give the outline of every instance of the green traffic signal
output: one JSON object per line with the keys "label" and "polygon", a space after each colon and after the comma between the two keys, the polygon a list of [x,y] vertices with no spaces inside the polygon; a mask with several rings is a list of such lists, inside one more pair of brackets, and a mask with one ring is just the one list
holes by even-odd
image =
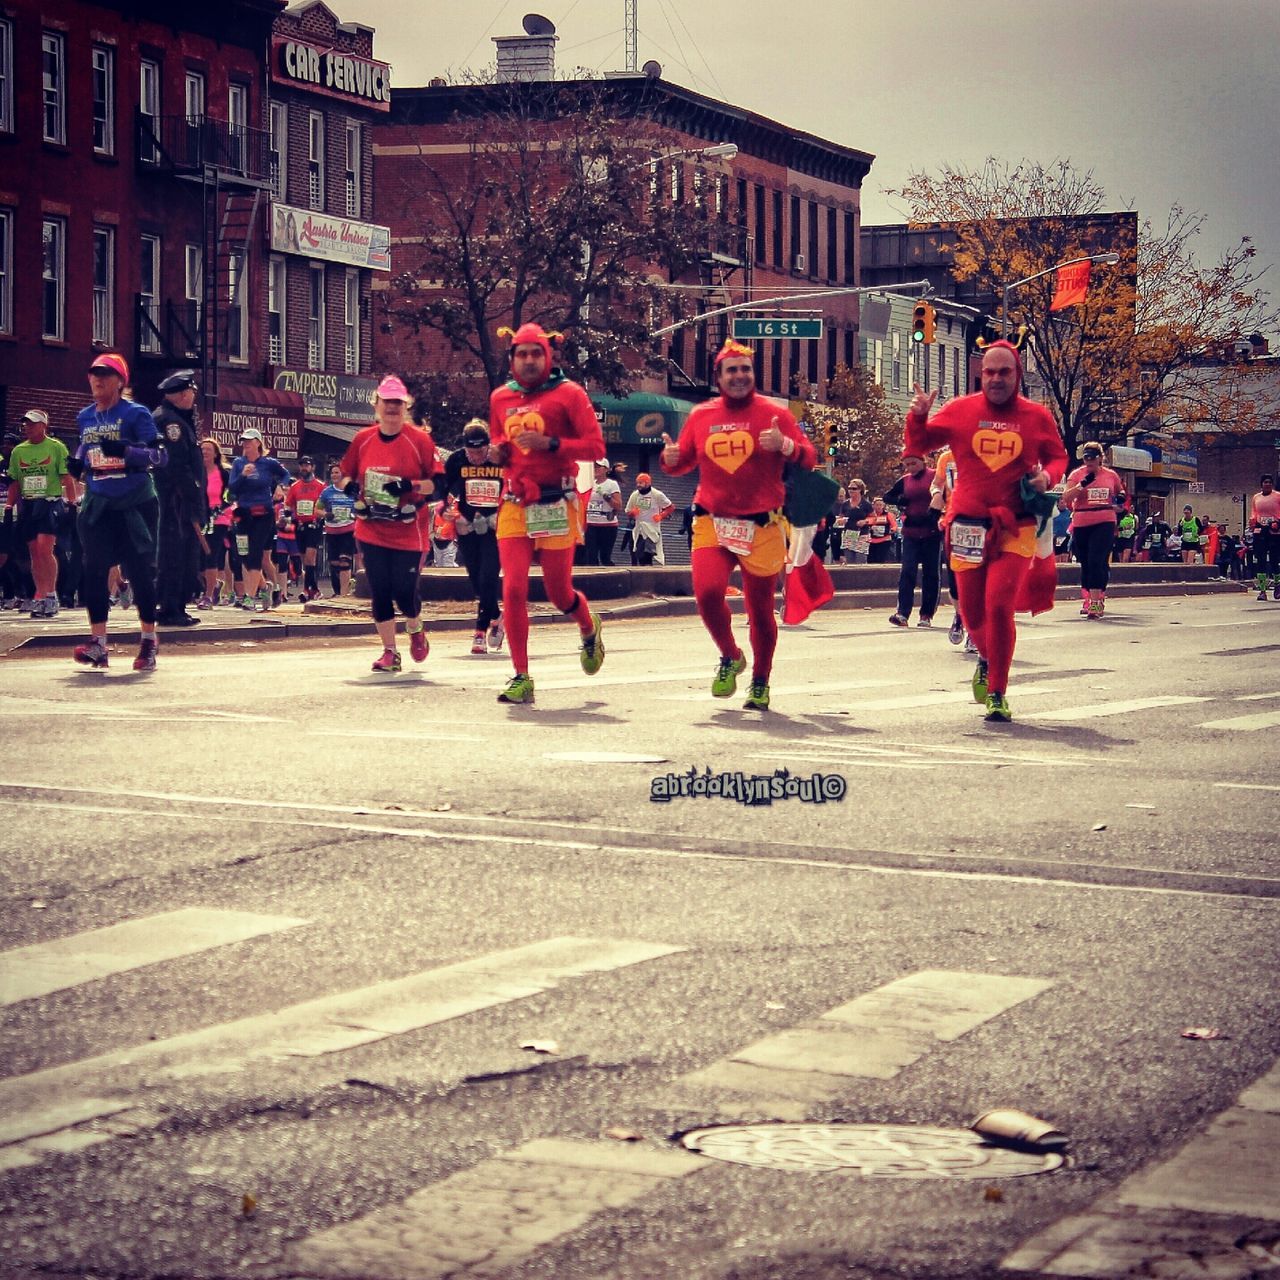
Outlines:
{"label": "green traffic signal", "polygon": [[921,301],[914,307],[912,322],[911,339],[912,343],[921,343],[925,341],[928,324],[928,314],[929,308],[927,302]]}

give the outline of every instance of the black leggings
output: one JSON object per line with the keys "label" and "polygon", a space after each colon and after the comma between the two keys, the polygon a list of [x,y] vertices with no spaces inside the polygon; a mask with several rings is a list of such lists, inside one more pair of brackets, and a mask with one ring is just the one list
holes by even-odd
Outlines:
{"label": "black leggings", "polygon": [[1114,522],[1108,522],[1072,528],[1072,543],[1075,556],[1081,567],[1081,587],[1085,590],[1106,590],[1109,580],[1110,557],[1116,526]]}
{"label": "black leggings", "polygon": [[496,534],[491,532],[482,535],[474,533],[459,535],[458,550],[478,603],[475,630],[483,631],[500,616],[500,565]]}
{"label": "black leggings", "polygon": [[130,511],[102,511],[90,525],[82,518],[77,521],[83,552],[81,592],[91,625],[106,623],[108,616],[108,578],[110,569],[118,563],[130,585],[140,621],[149,625],[156,620],[156,540],[159,518],[159,500],[153,497],[132,510],[148,524],[153,535],[149,551],[138,550],[126,525]]}
{"label": "black leggings", "polygon": [[417,618],[420,612],[419,577],[420,551],[389,548],[367,542],[361,542],[364,567],[370,591],[372,616],[375,623],[388,621],[394,618],[397,606],[405,618]]}

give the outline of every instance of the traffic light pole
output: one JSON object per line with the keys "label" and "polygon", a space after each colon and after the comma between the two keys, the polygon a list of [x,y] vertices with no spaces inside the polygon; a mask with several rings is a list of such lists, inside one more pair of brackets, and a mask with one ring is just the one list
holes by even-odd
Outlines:
{"label": "traffic light pole", "polygon": [[917,292],[927,296],[933,288],[928,280],[922,280],[902,284],[865,287],[845,287],[813,292],[780,296],[735,304],[699,314],[653,331],[651,338],[659,338],[685,327],[749,308],[757,308],[784,302],[808,300],[818,298],[892,292]]}

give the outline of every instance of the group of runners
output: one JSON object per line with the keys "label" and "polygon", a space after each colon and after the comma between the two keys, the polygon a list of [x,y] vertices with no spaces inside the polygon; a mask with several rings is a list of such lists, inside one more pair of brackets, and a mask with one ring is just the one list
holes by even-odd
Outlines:
{"label": "group of runners", "polygon": [[[358,432],[324,486],[309,471],[294,509],[318,526],[328,503],[354,536],[338,559],[348,566],[356,545],[362,555],[380,651],[371,668],[380,675],[402,671],[395,615],[402,617],[411,661],[421,664],[430,653],[418,589],[428,525],[422,511],[440,497],[456,502],[458,550],[478,597],[473,652],[496,652],[507,642],[513,671],[498,701],[530,705],[535,695],[528,650],[530,571],[538,563],[547,600],[578,628],[582,671],[595,675],[606,659],[601,620],[573,579],[574,550],[585,540],[584,505],[577,486],[578,465],[603,459],[602,431],[585,391],[556,366],[553,334],[527,323],[507,336],[510,379],[491,394],[489,420],[473,419],[464,429],[461,446],[443,464],[431,435],[408,420],[412,396],[400,378],[388,375],[377,387],[371,425]],[[1055,583],[1052,518],[1069,458],[1049,411],[1021,395],[1022,367],[1017,348],[1002,340],[985,348],[980,390],[933,411],[937,394],[916,387],[905,422],[904,468],[937,518],[956,595],[957,616],[977,657],[971,691],[990,721],[1009,722],[1008,680],[1016,639],[1015,614],[1052,608]],[[718,653],[710,694],[730,698],[751,663],[745,710],[767,711],[778,631],[774,592],[788,559],[787,468],[814,469],[816,450],[786,408],[756,393],[752,350],[729,340],[714,360],[718,395],[692,410],[676,441],[665,435],[659,462],[667,474],[700,473],[692,509],[691,568],[697,611]],[[41,502],[71,497],[77,477],[85,484],[78,525],[84,550],[83,594],[91,635],[73,657],[88,668],[107,668],[108,577],[117,565],[133,585],[142,638],[134,670],[156,669],[156,555],[161,508],[153,478],[165,464],[165,442],[150,411],[122,396],[129,370],[121,356],[96,356],[88,374],[93,403],[78,415],[79,441],[73,454],[50,438],[40,413],[28,414],[30,449],[14,449],[9,500],[20,502],[23,534],[31,533],[38,588],[48,584]],[[1101,446],[1090,442],[1064,490],[1082,560],[1086,615],[1104,614],[1106,560],[1122,490],[1118,476],[1103,465]],[[277,486],[292,481],[250,428],[231,472],[237,535],[245,541],[245,588],[255,587],[255,558],[274,529],[272,502]],[[1270,554],[1280,553],[1280,499],[1266,479],[1252,510]],[[727,598],[733,569],[740,569],[750,657],[736,637]],[[941,454],[932,471],[913,464]]]}

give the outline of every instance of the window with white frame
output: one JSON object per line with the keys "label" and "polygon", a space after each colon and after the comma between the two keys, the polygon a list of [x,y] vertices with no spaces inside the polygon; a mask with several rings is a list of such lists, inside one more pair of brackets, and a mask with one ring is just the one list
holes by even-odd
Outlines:
{"label": "window with white frame", "polygon": [[115,150],[115,118],[114,49],[96,44],[92,50],[91,61],[93,150],[100,155],[113,155]]}
{"label": "window with white frame", "polygon": [[160,129],[160,66],[158,62],[145,58],[140,61],[139,76],[139,113],[141,125],[139,143],[139,158],[145,163],[157,163],[159,159],[158,141]]}
{"label": "window with white frame", "polygon": [[42,134],[44,141],[62,144],[66,142],[66,38],[59,32],[43,31],[42,37]]}
{"label": "window with white frame", "polygon": [[282,365],[286,363],[286,344],[285,321],[287,292],[286,287],[286,263],[284,257],[272,256],[268,264],[268,310],[269,364]]}
{"label": "window with white frame", "polygon": [[6,19],[0,19],[0,132],[14,132],[13,46],[13,22]]}
{"label": "window with white frame", "polygon": [[227,337],[226,347],[228,360],[233,363],[247,363],[248,357],[247,343],[246,260],[244,251],[232,251],[228,258],[228,284]]}
{"label": "window with white frame", "polygon": [[952,397],[958,397],[961,393],[960,376],[962,364],[964,360],[963,352],[959,349],[954,351],[952,361]]}
{"label": "window with white frame", "polygon": [[138,346],[140,351],[154,353],[160,350],[159,324],[160,318],[160,263],[161,241],[158,235],[145,234],[140,237],[140,265],[138,319]]}
{"label": "window with white frame", "polygon": [[321,264],[310,264],[308,324],[308,369],[320,369],[324,368],[325,350],[325,267]]}
{"label": "window with white frame", "polygon": [[230,168],[236,172],[243,172],[244,167],[248,120],[248,103],[249,91],[246,85],[232,82],[228,88],[228,141],[229,147],[228,160]]}
{"label": "window with white frame", "polygon": [[203,282],[204,268],[202,245],[188,242],[184,247],[184,300],[185,304],[184,325],[189,340],[188,351],[193,356],[199,353],[203,314]]}
{"label": "window with white frame", "polygon": [[0,334],[13,334],[13,272],[12,268],[13,252],[13,212],[9,209],[0,209]]}
{"label": "window with white frame", "polygon": [[873,377],[877,385],[881,385],[883,381],[884,343],[883,339],[874,339]]}
{"label": "window with white frame", "polygon": [[269,155],[271,188],[276,197],[282,200],[287,200],[287,160],[288,114],[287,104],[279,102],[271,102],[269,108]]}
{"label": "window with white frame", "polygon": [[348,268],[345,274],[344,289],[344,371],[348,374],[359,373],[360,355],[360,274],[358,270]]}
{"label": "window with white frame", "polygon": [[308,199],[310,209],[323,210],[325,206],[325,118],[322,112],[310,111],[308,117]]}
{"label": "window with white frame", "polygon": [[362,130],[360,124],[348,123],[345,132],[345,183],[346,213],[348,217],[360,217],[362,203],[360,187]]}
{"label": "window with white frame", "polygon": [[187,70],[184,77],[184,112],[186,127],[187,161],[193,165],[202,164],[204,157],[202,146],[206,106],[206,84],[204,75],[197,71]]}
{"label": "window with white frame", "polygon": [[112,227],[95,226],[93,230],[92,255],[92,342],[109,346],[114,345],[114,280],[115,276],[114,259],[115,233]]}
{"label": "window with white frame", "polygon": [[60,218],[45,218],[42,223],[42,266],[41,333],[44,338],[61,341],[65,339],[65,292],[66,222]]}
{"label": "window with white frame", "polygon": [[892,390],[900,390],[902,385],[901,354],[901,334],[895,331],[892,335]]}

